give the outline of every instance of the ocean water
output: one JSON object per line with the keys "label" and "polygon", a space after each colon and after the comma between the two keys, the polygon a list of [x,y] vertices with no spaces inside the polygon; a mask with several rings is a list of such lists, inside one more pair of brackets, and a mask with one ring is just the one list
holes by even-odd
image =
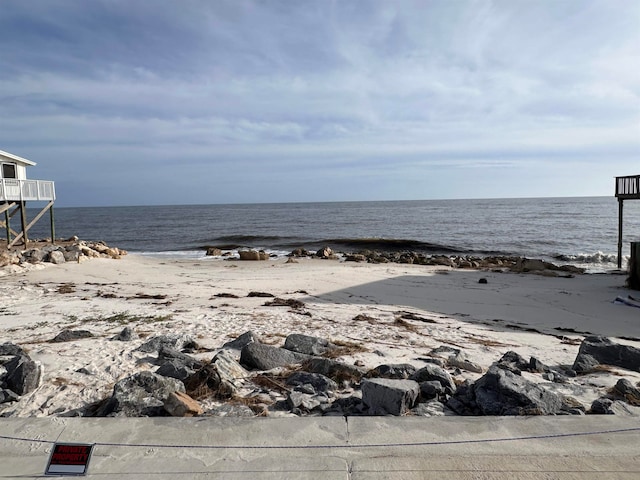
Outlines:
{"label": "ocean water", "polygon": [[[614,197],[581,197],[575,198],[498,199],[261,204],[55,208],[56,237],[76,236],[86,240],[103,240],[109,244],[140,254],[198,258],[204,257],[204,246],[216,246],[232,252],[245,247],[265,250],[281,256],[298,247],[314,250],[327,245],[335,250],[352,252],[364,249],[407,250],[455,255],[517,255],[585,266],[593,271],[616,267],[618,204]],[[624,205],[624,233],[623,254],[628,257],[630,241],[640,241],[640,201],[626,201]],[[30,238],[43,238],[50,235],[47,215],[30,232]]]}

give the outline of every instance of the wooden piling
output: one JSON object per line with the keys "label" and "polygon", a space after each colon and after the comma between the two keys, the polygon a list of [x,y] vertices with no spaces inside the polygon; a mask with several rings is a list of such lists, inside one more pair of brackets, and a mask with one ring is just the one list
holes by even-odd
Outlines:
{"label": "wooden piling", "polygon": [[631,242],[631,255],[629,264],[629,268],[628,287],[635,290],[640,290],[640,242]]}

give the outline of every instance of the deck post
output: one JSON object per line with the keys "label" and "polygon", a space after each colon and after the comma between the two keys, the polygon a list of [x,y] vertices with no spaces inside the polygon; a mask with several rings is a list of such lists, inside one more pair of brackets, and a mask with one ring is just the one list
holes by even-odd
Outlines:
{"label": "deck post", "polygon": [[619,197],[618,200],[619,207],[618,210],[618,243],[617,248],[618,246],[617,257],[617,265],[618,269],[621,269],[622,263],[622,249],[623,227],[623,204],[624,200]]}
{"label": "deck post", "polygon": [[54,209],[52,204],[49,210],[50,212],[50,218],[51,238],[51,242],[54,246],[55,244],[55,230],[54,213]]}
{"label": "deck post", "polygon": [[23,241],[25,249],[27,248],[28,244],[28,239],[27,232],[28,228],[27,225],[26,206],[26,202],[21,200],[20,204],[21,216]]}
{"label": "deck post", "polygon": [[9,209],[4,210],[5,220],[6,231],[7,243],[7,247],[11,242],[11,235],[10,222]]}

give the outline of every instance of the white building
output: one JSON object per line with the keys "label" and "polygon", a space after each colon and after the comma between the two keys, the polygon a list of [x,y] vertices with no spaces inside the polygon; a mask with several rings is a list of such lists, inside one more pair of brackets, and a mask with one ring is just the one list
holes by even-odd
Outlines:
{"label": "white building", "polygon": [[[55,241],[55,235],[53,215],[53,206],[55,199],[55,189],[53,181],[37,180],[30,180],[27,176],[27,167],[35,166],[37,163],[4,151],[0,150],[0,214],[4,214],[4,221],[0,221],[0,228],[6,229],[7,248],[10,248],[21,240],[26,248],[28,241],[28,231],[48,210],[50,214],[51,234],[51,241]],[[29,223],[27,216],[26,201],[44,201],[48,203]],[[19,212],[20,214],[21,231],[17,231],[11,228],[10,219]]]}
{"label": "white building", "polygon": [[4,151],[0,150],[0,202],[17,201],[51,201],[55,200],[55,190],[53,181],[35,180],[29,180],[27,177],[27,167],[36,165],[36,163]]}

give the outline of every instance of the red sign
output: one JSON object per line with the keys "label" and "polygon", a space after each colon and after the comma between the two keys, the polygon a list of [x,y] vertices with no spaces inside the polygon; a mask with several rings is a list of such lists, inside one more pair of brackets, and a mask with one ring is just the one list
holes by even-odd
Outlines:
{"label": "red sign", "polygon": [[47,475],[85,475],[87,470],[90,459],[92,453],[93,445],[89,444],[56,443],[53,447],[45,473]]}

